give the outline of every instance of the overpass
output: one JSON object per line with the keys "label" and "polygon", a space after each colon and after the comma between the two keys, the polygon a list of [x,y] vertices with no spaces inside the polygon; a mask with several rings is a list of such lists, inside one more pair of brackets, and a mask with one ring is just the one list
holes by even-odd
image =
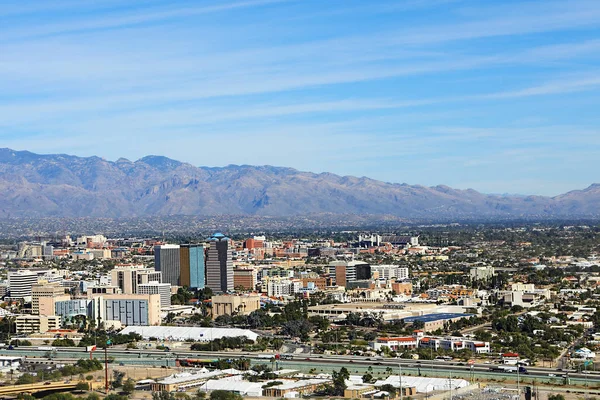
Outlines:
{"label": "overpass", "polygon": [[13,385],[0,387],[0,397],[8,395],[16,395],[20,393],[34,393],[47,391],[68,390],[74,390],[79,382],[71,382],[67,383],[61,382],[48,382],[46,383],[25,384],[19,385]]}

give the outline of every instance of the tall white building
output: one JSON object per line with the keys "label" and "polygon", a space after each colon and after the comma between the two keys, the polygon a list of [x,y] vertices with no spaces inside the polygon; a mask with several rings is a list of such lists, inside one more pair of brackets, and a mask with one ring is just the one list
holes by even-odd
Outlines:
{"label": "tall white building", "polygon": [[297,293],[299,293],[302,287],[302,281],[297,280],[270,278],[267,283],[267,295],[277,297],[288,296],[292,296]]}
{"label": "tall white building", "polygon": [[390,279],[395,278],[398,280],[404,280],[409,279],[409,269],[406,267],[401,267],[397,265],[371,265],[371,273],[378,272],[379,278],[382,279]]}
{"label": "tall white building", "polygon": [[18,271],[10,271],[8,274],[9,292],[10,298],[30,299],[32,296],[32,291],[33,285],[38,282],[38,273],[24,270],[20,270]]}
{"label": "tall white building", "polygon": [[137,285],[137,294],[147,294],[149,295],[156,294],[160,295],[160,304],[161,308],[167,307],[171,305],[171,284],[167,283],[160,283],[156,281]]}

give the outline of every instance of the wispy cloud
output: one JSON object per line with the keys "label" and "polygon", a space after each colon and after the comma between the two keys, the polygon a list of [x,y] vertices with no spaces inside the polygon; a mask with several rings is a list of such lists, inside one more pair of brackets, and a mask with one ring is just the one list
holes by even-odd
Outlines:
{"label": "wispy cloud", "polygon": [[[40,150],[132,158],[157,151],[198,164],[243,163],[279,163],[306,169],[371,176],[401,182],[400,171],[410,169],[421,156],[438,165],[439,176],[428,168],[422,182],[451,183],[462,173],[475,174],[476,164],[489,173],[503,167],[512,170],[511,164],[488,150],[521,160],[535,146],[548,152],[569,147],[571,154],[583,154],[584,145],[598,146],[597,127],[600,122],[594,110],[600,87],[600,5],[597,1],[484,3],[471,0],[451,1],[439,0],[368,3],[358,1],[318,2],[264,0],[190,1],[76,2],[14,3],[10,7],[0,0],[0,23],[0,136],[4,145]],[[275,154],[274,147],[295,149],[297,154]],[[197,151],[214,144],[214,155]],[[183,151],[173,136],[190,143]],[[540,164],[552,170],[543,157],[532,157]],[[218,147],[216,138],[226,139],[228,146]],[[439,168],[444,159],[449,168]]]}

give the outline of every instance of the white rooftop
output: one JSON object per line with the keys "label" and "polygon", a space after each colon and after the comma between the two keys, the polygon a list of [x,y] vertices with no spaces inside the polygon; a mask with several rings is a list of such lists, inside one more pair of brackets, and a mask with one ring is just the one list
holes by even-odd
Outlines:
{"label": "white rooftop", "polygon": [[[425,393],[438,390],[449,391],[452,387],[452,391],[470,385],[466,380],[462,379],[436,378],[422,377],[402,376],[402,387],[415,387],[417,392],[421,393]],[[373,386],[380,387],[386,384],[389,384],[395,387],[400,387],[398,375],[393,375],[384,380],[377,380]]]}
{"label": "white rooftop", "polygon": [[184,383],[201,379],[208,379],[212,377],[222,376],[226,373],[220,370],[210,371],[205,370],[207,369],[203,369],[196,373],[184,372],[175,374],[158,381],[158,383],[165,384],[171,384]]}
{"label": "white rooftop", "polygon": [[207,341],[207,342],[225,337],[235,337],[244,336],[251,340],[256,341],[259,335],[251,330],[234,328],[216,328],[194,327],[181,327],[159,326],[128,326],[120,333],[124,334],[135,333],[139,334],[145,339],[152,337],[164,340],[164,339],[178,341],[183,341],[187,339],[193,339],[197,341]]}

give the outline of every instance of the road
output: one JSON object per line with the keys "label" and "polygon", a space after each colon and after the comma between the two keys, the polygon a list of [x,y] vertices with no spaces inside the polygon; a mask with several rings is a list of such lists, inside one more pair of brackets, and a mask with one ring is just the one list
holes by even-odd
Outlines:
{"label": "road", "polygon": [[[312,371],[329,373],[344,366],[352,373],[362,374],[370,369],[377,374],[382,376],[389,375],[390,368],[397,373],[401,363],[403,373],[407,375],[441,377],[452,377],[483,381],[494,380],[516,381],[555,384],[567,383],[572,385],[591,386],[600,386],[600,373],[591,372],[587,374],[561,371],[551,368],[527,367],[528,374],[520,374],[491,371],[492,364],[479,364],[467,365],[458,362],[430,361],[420,361],[399,359],[371,358],[352,356],[326,355],[313,355],[309,356],[305,355],[291,355],[291,359],[277,361],[279,368],[297,369],[306,372]],[[177,359],[220,359],[249,358],[252,364],[271,364],[270,358],[265,358],[265,353],[227,352],[199,352],[184,350],[159,351],[151,349],[145,350],[133,350],[110,348],[107,352],[110,357],[114,357],[113,367],[119,363],[128,365],[175,367]],[[0,349],[0,355],[26,356],[44,361],[47,350],[39,350],[34,347],[19,347],[12,350]],[[74,360],[90,357],[82,348],[56,348],[56,360]],[[92,354],[97,359],[104,360],[104,350],[98,350]]]}

